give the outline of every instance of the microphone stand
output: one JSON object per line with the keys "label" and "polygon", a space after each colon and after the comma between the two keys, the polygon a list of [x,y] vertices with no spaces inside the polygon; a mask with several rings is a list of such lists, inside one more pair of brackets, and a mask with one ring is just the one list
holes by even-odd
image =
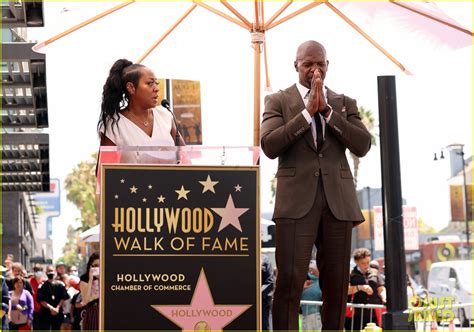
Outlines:
{"label": "microphone stand", "polygon": [[177,164],[181,164],[181,148],[180,139],[181,134],[180,134],[178,125],[174,112],[171,110],[169,102],[166,99],[162,100],[161,105],[165,108],[171,113],[176,130],[175,133],[175,146],[177,147],[176,154],[176,160]]}

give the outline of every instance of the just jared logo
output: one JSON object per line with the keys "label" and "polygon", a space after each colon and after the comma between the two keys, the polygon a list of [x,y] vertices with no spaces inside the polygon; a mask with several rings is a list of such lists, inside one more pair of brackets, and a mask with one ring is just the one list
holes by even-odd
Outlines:
{"label": "just jared logo", "polygon": [[453,307],[454,297],[450,296],[444,297],[432,297],[425,301],[417,301],[414,303],[409,315],[409,321],[421,321],[425,322],[436,321],[451,322],[454,318],[454,314]]}

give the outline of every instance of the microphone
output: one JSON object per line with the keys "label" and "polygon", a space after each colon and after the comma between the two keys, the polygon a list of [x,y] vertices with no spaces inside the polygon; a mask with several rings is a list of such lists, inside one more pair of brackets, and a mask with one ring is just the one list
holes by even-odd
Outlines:
{"label": "microphone", "polygon": [[170,104],[168,100],[167,99],[163,99],[161,102],[161,106],[162,106],[167,109],[171,112],[172,112],[170,108]]}
{"label": "microphone", "polygon": [[170,106],[170,104],[168,100],[167,99],[163,99],[161,102],[161,106],[165,108],[171,113],[176,130],[175,135],[175,146],[179,147],[178,148],[177,153],[177,162],[178,164],[181,162],[180,158],[179,149],[180,151],[179,145],[180,147],[180,139],[179,139],[181,135],[179,131],[179,129],[175,115]]}
{"label": "microphone", "polygon": [[174,124],[175,124],[176,129],[175,138],[175,145],[178,146],[180,145],[180,139],[179,141],[180,134],[179,129],[175,115],[170,106],[170,104],[168,100],[167,99],[163,99],[161,102],[161,106],[162,106],[168,110],[172,115]]}

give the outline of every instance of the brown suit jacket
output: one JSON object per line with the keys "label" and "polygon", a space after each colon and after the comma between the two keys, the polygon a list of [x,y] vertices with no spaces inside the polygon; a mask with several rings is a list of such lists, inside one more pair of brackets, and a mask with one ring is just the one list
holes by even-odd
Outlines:
{"label": "brown suit jacket", "polygon": [[345,153],[348,148],[355,156],[362,157],[369,151],[371,144],[371,136],[361,121],[355,100],[327,89],[328,102],[334,110],[330,120],[326,126],[324,143],[320,152],[317,152],[309,124],[300,112],[306,107],[295,85],[280,91],[265,98],[265,108],[261,129],[261,148],[270,159],[279,158],[277,177],[277,187],[275,207],[273,219],[281,218],[300,219],[308,213],[313,205],[317,192],[317,181],[320,176],[331,213],[340,221],[351,221],[357,224],[364,220],[357,199],[353,179]]}

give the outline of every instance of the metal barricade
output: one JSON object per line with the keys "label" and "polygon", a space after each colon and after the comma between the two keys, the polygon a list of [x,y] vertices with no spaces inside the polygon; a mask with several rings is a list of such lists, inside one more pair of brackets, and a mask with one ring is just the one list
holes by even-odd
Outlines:
{"label": "metal barricade", "polygon": [[[372,321],[374,317],[375,313],[374,309],[385,309],[385,305],[367,304],[363,304],[347,303],[348,308],[358,309],[360,313],[360,317],[364,317],[368,313],[370,321]],[[355,315],[352,315],[350,326],[351,326],[350,330],[346,329],[346,331],[362,330],[366,327],[361,325],[364,323],[362,318],[360,321],[359,326],[355,326]],[[307,301],[303,300],[299,303],[306,305],[322,306],[322,301]],[[378,327],[381,325],[377,323]]]}
{"label": "metal barricade", "polygon": [[[431,306],[428,303],[418,307],[410,307],[404,312],[408,314],[408,319],[413,320],[415,325],[416,331],[420,332],[431,331],[451,332],[454,331],[473,331],[474,325],[472,320],[473,316],[473,303],[456,303]],[[360,309],[360,316],[364,316],[364,312],[369,311],[369,317],[372,322],[374,309],[385,309],[384,305],[346,303],[348,308]],[[351,319],[351,329],[345,331],[364,330],[362,319],[359,326],[354,326],[354,314]],[[301,304],[312,306],[322,306],[322,301],[306,301],[302,300]]]}

